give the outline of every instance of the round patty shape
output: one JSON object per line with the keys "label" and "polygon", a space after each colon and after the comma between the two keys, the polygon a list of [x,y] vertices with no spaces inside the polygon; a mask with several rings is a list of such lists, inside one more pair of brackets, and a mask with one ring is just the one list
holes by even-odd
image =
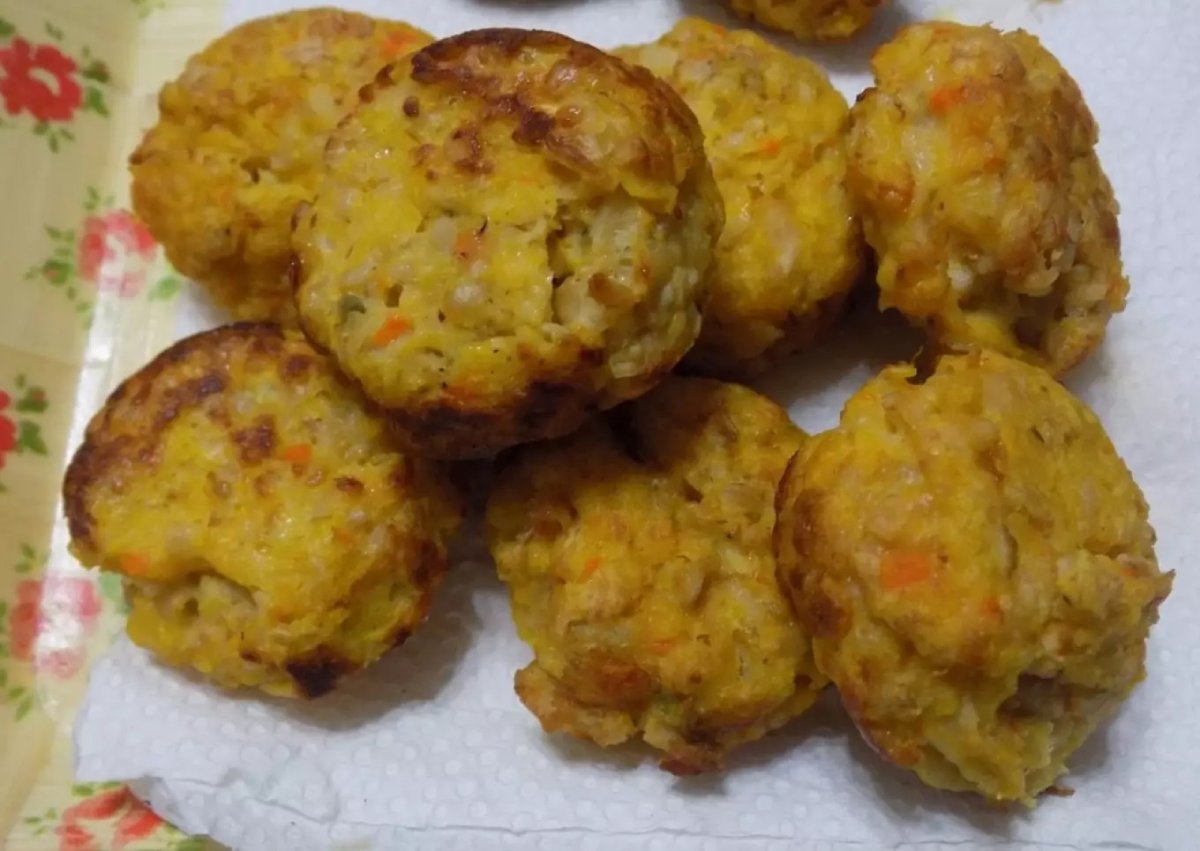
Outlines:
{"label": "round patty shape", "polygon": [[446,567],[446,542],[460,519],[459,497],[437,464],[402,455],[389,442],[385,421],[365,410],[363,398],[297,333],[266,324],[241,324],[203,333],[176,344],[122,384],[89,424],[84,441],[67,470],[63,492],[74,554],[84,565],[123,574],[129,607],[129,636],[170,664],[193,668],[225,687],[250,686],[280,696],[317,696],[403,640],[423,620]]}
{"label": "round patty shape", "polygon": [[160,117],[131,158],[133,208],[164,247],[175,267],[201,284],[219,304],[240,319],[267,319],[295,323],[295,309],[289,276],[291,218],[298,203],[310,198],[328,134],[356,101],[357,93],[384,65],[433,40],[431,36],[404,23],[374,19],[358,14],[329,8],[297,11],[252,21],[235,28],[190,59],[181,77],[163,87],[159,97]]}
{"label": "round patty shape", "polygon": [[481,457],[520,442],[561,435],[579,426],[589,409],[605,408],[646,391],[676,364],[698,336],[703,286],[724,216],[695,117],[664,82],[591,47],[547,31],[480,30],[437,42],[382,73],[332,138],[316,200],[297,220],[298,302],[304,327],[386,409],[412,448],[440,457]]}
{"label": "round patty shape", "polygon": [[885,0],[726,0],[727,5],[738,15],[755,20],[767,27],[792,34],[801,39],[837,40],[851,37],[866,27]]}
{"label": "round patty shape", "polygon": [[943,357],[933,375],[919,386],[909,366],[891,367],[860,389],[846,404],[839,427],[812,439],[796,457],[781,487],[776,543],[780,569],[813,642],[818,667],[834,681],[853,720],[881,753],[937,788],[975,791],[991,799],[1030,802],[1064,773],[1066,760],[1143,677],[1147,635],[1172,582],[1157,566],[1145,500],[1094,414],[1043,371],[993,352]]}
{"label": "round patty shape", "polygon": [[778,49],[750,31],[731,31],[697,18],[686,18],[655,43],[617,51],[620,56],[650,69],[674,87],[698,118],[705,135],[705,147],[725,204],[726,223],[718,247],[699,340],[684,362],[690,369],[722,375],[754,373],[808,344],[838,316],[843,301],[862,271],[866,247],[845,186],[846,163],[843,139],[848,115],[847,104],[817,65]]}
{"label": "round patty shape", "polygon": [[894,307],[925,327],[940,349],[990,348],[1044,367],[1058,376],[1083,360],[1101,343],[1110,315],[1123,309],[1129,285],[1121,270],[1116,200],[1095,153],[1098,129],[1074,81],[1036,38],[1022,31],[1002,33],[991,28],[935,23],[911,26],[877,52],[872,62],[877,84],[861,96],[851,113],[849,184],[863,218],[867,240],[877,253],[882,307]]}
{"label": "round patty shape", "polygon": [[771,541],[774,495],[784,468],[804,437],[777,405],[746,388],[705,379],[672,377],[646,396],[590,423],[569,438],[520,448],[503,460],[487,510],[488,539],[502,579],[509,585],[517,631],[534,648],[535,661],[515,676],[518,696],[548,731],[563,731],[607,747],[638,736],[663,753],[662,768],[680,775],[715,770],[730,747],[760,738],[810,707],[825,682],[813,666],[808,639],[799,627],[777,579]]}

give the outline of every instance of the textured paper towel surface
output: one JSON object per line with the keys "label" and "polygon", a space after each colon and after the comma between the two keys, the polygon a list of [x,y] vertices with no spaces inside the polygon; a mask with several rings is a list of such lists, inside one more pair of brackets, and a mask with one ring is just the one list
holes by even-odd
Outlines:
{"label": "textured paper towel surface", "polygon": [[[184,674],[159,667],[124,641],[96,668],[75,735],[80,779],[127,779],[166,816],[190,832],[209,834],[237,849],[407,848],[692,849],[1020,847],[1195,848],[1200,815],[1200,582],[1195,573],[1195,483],[1200,475],[1200,436],[1196,432],[1199,342],[1200,194],[1200,5],[1184,0],[1067,0],[1058,4],[909,2],[880,20],[861,45],[812,51],[850,96],[865,84],[868,50],[906,18],[938,14],[1024,26],[1038,32],[1077,77],[1102,127],[1101,155],[1121,199],[1126,267],[1134,284],[1129,309],[1114,322],[1105,349],[1069,382],[1099,413],[1149,496],[1163,565],[1180,573],[1151,642],[1148,679],[1122,711],[1073,761],[1074,798],[1049,798],[1033,811],[1002,813],[967,797],[934,792],[873,756],[830,701],[782,732],[733,756],[726,775],[682,781],[659,772],[638,748],[604,751],[544,734],[512,694],[511,675],[530,655],[513,634],[502,590],[478,550],[460,560],[426,627],[383,662],[328,699],[305,705],[221,694]],[[378,0],[347,5],[409,19],[440,35],[483,25],[543,26],[608,46],[655,37],[683,12],[719,14],[713,7],[688,0]],[[806,428],[832,425],[844,397],[886,360],[909,352],[866,313],[840,339],[763,382]],[[287,7],[283,0],[232,0],[233,20]],[[212,323],[212,314],[198,306],[184,317],[181,331]]]}

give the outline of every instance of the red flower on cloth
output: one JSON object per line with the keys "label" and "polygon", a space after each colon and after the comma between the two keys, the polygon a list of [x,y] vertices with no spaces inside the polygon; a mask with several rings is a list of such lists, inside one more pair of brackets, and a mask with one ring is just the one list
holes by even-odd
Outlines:
{"label": "red flower on cloth", "polygon": [[89,216],[84,222],[83,233],[78,246],[77,265],[81,276],[102,291],[116,293],[123,297],[134,297],[144,288],[149,271],[157,252],[157,245],[146,227],[127,210],[114,210],[105,214]]}
{"label": "red flower on cloth", "polygon": [[63,822],[75,823],[81,820],[94,821],[101,821],[113,818],[133,797],[125,785],[100,792],[69,807],[63,812]]}
{"label": "red flower on cloth", "polygon": [[94,832],[94,824],[90,830],[83,822],[106,822],[119,816],[109,842],[105,847],[120,851],[132,842],[150,835],[163,824],[163,820],[131,793],[126,786],[100,792],[66,809],[56,830],[59,840],[59,851],[99,851],[100,845]]}
{"label": "red flower on cloth", "polygon": [[[85,578],[52,576],[44,580],[27,580],[18,584],[15,604],[9,614],[8,631],[13,658],[26,661],[34,659],[38,673],[45,673],[60,679],[69,679],[80,670],[86,657],[81,638],[91,632],[102,605],[92,581]],[[39,633],[47,632],[54,641],[41,648],[37,647]]]}
{"label": "red flower on cloth", "polygon": [[13,420],[2,412],[11,404],[11,398],[5,391],[0,391],[0,471],[4,468],[7,454],[17,447],[17,427]]}
{"label": "red flower on cloth", "polygon": [[132,803],[129,809],[123,814],[118,822],[113,836],[112,847],[115,851],[119,851],[131,842],[149,835],[165,823],[155,812],[147,807],[139,800],[131,795]]}
{"label": "red flower on cloth", "polygon": [[35,47],[23,38],[15,38],[8,47],[0,51],[0,96],[9,115],[16,115],[27,111],[39,122],[68,122],[83,103],[82,89],[75,75],[78,68],[76,62],[52,45],[42,44]]}
{"label": "red flower on cloth", "polygon": [[56,830],[59,840],[59,851],[100,851],[100,847],[95,837],[87,830],[77,824],[68,824],[64,822]]}

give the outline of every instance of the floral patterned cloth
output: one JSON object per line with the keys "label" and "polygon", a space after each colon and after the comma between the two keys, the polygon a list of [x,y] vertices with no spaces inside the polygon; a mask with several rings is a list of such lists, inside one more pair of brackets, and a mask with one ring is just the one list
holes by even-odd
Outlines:
{"label": "floral patterned cloth", "polygon": [[76,135],[71,126],[78,120],[80,112],[91,112],[106,118],[110,115],[106,94],[112,79],[108,64],[93,56],[90,46],[83,45],[78,48],[78,59],[60,46],[67,38],[66,29],[47,20],[39,37],[47,40],[35,41],[18,31],[16,25],[6,18],[0,16],[0,40],[7,39],[7,44],[0,44],[0,102],[6,115],[15,119],[26,118],[27,122],[15,121],[8,125],[17,130],[28,129],[37,135],[45,138],[52,152],[57,152],[64,141],[76,141]]}
{"label": "floral patterned cloth", "polygon": [[118,784],[74,785],[71,791],[75,801],[60,812],[53,808],[45,813],[26,817],[24,821],[32,838],[44,840],[47,848],[53,848],[57,851],[120,851],[139,848],[163,848],[172,851],[201,851],[208,846],[202,839],[185,837],[165,822],[124,786]]}
{"label": "floral patterned cloth", "polygon": [[[17,780],[0,786],[0,846],[18,851],[199,850],[208,844],[175,831],[121,784],[75,784],[70,770],[70,729],[89,666],[120,627],[125,605],[117,579],[82,570],[65,552],[66,537],[57,503],[61,472],[75,435],[114,383],[171,340],[176,297],[183,284],[144,225],[129,210],[125,160],[139,130],[153,120],[154,94],[163,81],[177,74],[187,56],[219,31],[223,0],[98,0],[50,5],[38,0],[0,0],[0,181],[8,202],[0,208],[0,283],[7,298],[0,314],[0,743],[0,777]],[[168,56],[162,44],[179,45],[179,54]]]}

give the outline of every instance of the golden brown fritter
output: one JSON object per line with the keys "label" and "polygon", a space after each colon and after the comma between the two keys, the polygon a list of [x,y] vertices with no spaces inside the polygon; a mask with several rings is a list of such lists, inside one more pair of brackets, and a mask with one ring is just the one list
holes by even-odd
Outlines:
{"label": "golden brown fritter", "polygon": [[1074,80],[1031,34],[944,23],[912,25],[874,55],[876,83],[853,107],[849,147],[851,189],[863,218],[867,239],[879,256],[878,277],[882,307],[894,307],[926,327],[937,345],[948,350],[991,349],[1029,361],[1060,375],[1083,360],[1101,343],[1110,315],[1123,309],[1128,286],[1120,261],[1117,204],[1094,150],[1099,131]]}
{"label": "golden brown fritter", "polygon": [[879,8],[887,0],[726,0],[727,5],[738,15],[753,19],[770,28],[790,33],[801,39],[835,40],[849,38],[867,26]]}
{"label": "golden brown fritter", "polygon": [[750,31],[730,31],[697,18],[686,18],[655,43],[616,51],[618,55],[649,69],[673,86],[696,115],[705,134],[705,147],[725,204],[726,223],[718,247],[699,340],[684,362],[689,368],[720,375],[750,374],[807,345],[839,315],[844,298],[862,271],[865,248],[846,188],[845,130],[849,108],[817,65],[776,48]]}
{"label": "golden brown fritter", "polygon": [[446,566],[446,542],[460,518],[459,497],[438,465],[401,454],[390,444],[383,419],[366,411],[362,397],[298,334],[265,324],[241,324],[202,333],[174,345],[121,385],[91,422],[65,477],[64,498],[74,554],[84,565],[123,574],[129,607],[129,637],[171,664],[192,667],[223,686],[253,686],[276,695],[313,697],[331,689],[342,675],[361,668],[404,639],[422,621]]}
{"label": "golden brown fritter", "polygon": [[670,89],[647,72],[564,36],[538,31],[480,30],[437,42],[379,75],[361,104],[332,137],[319,194],[296,226],[300,310],[305,329],[387,410],[410,445],[436,457],[479,457],[520,442],[560,435],[577,428],[590,408],[606,408],[648,390],[685,354],[699,331],[698,303],[724,216],[694,116]]}
{"label": "golden brown fritter", "polygon": [[1146,638],[1172,582],[1157,566],[1146,502],[1094,414],[1042,370],[995,353],[944,356],[932,377],[918,386],[910,366],[891,367],[858,391],[846,405],[838,428],[810,440],[794,460],[781,486],[776,544],[780,568],[803,622],[812,633],[817,666],[836,683],[848,711],[877,750],[937,788],[975,791],[992,799],[1031,801],[1064,773],[1066,760],[1143,677]]}
{"label": "golden brown fritter", "polygon": [[429,35],[406,24],[327,8],[291,12],[249,22],[230,31],[191,59],[180,77],[163,88],[159,98],[160,117],[131,158],[134,209],[161,243],[174,266],[204,286],[215,300],[237,318],[296,322],[289,274],[291,219],[297,205],[311,196],[327,135],[355,102],[359,88],[371,80],[382,66],[432,41]]}
{"label": "golden brown fritter", "polygon": [[502,579],[509,585],[514,617],[521,637],[534,647],[535,661],[516,675],[517,694],[548,731],[564,731],[607,747],[638,736],[665,754],[661,766],[680,775],[716,769],[729,748],[761,737],[810,707],[824,682],[812,665],[808,639],[798,626],[777,579],[771,542],[774,494],[784,467],[804,437],[778,406],[744,387],[703,379],[675,377],[642,398],[593,421],[571,437],[520,448],[502,462],[487,510],[489,543]]}

